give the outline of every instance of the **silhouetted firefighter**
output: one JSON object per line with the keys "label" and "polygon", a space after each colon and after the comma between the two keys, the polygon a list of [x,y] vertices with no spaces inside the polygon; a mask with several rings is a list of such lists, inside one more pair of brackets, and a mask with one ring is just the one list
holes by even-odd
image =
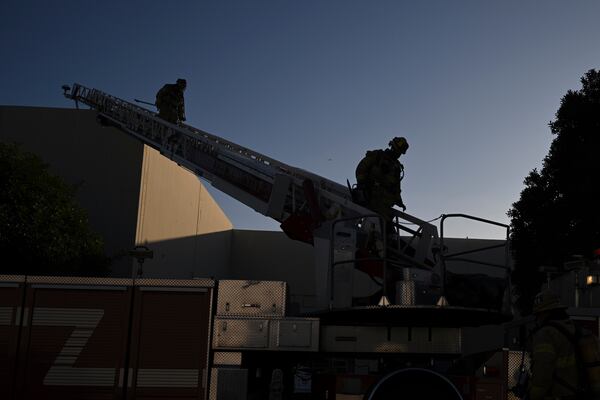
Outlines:
{"label": "silhouetted firefighter", "polygon": [[409,146],[407,140],[403,137],[395,137],[389,143],[389,149],[367,151],[365,157],[361,160],[356,169],[357,189],[363,205],[382,216],[386,222],[388,232],[392,232],[393,228],[392,221],[392,206],[397,205],[404,210],[406,209],[401,196],[401,190],[400,185],[404,175],[404,168],[399,159],[401,155],[405,154]]}
{"label": "silhouetted firefighter", "polygon": [[156,93],[156,106],[158,110],[158,116],[167,121],[176,124],[185,121],[184,92],[187,84],[185,79],[177,79],[176,84],[166,84]]}

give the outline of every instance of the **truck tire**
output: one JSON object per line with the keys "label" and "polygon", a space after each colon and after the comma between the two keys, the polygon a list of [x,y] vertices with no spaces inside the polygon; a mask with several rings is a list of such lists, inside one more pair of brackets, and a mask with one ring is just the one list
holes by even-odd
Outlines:
{"label": "truck tire", "polygon": [[456,388],[447,378],[440,374],[430,370],[418,368],[408,368],[395,371],[385,376],[372,386],[364,396],[362,400],[412,400],[433,399],[456,400],[464,400]]}

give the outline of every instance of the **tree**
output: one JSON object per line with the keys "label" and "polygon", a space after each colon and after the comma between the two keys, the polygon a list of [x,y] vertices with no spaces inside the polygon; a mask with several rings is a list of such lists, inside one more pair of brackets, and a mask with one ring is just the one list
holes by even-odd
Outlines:
{"label": "tree", "polygon": [[2,260],[0,270],[0,274],[83,275],[107,275],[109,261],[103,254],[103,240],[90,230],[86,212],[76,204],[75,198],[76,188],[67,184],[57,176],[50,173],[46,164],[36,156],[21,149],[17,145],[0,143],[0,256]]}
{"label": "tree", "polygon": [[524,182],[525,187],[521,193],[520,198],[508,212],[512,227],[511,241],[515,267],[513,274],[513,281],[518,298],[517,305],[523,313],[530,312],[533,298],[540,288],[543,278],[542,274],[538,271],[540,266],[551,266],[560,269],[574,255],[590,256],[593,249],[600,248],[600,71],[590,70],[581,78],[582,88],[576,91],[569,91],[562,99],[554,121],[549,124],[554,138],[540,171],[535,169],[529,173]]}

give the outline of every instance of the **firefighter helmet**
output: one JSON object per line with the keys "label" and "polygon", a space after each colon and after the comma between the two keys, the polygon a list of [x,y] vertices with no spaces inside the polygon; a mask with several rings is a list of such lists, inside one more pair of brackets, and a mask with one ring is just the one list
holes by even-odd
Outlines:
{"label": "firefighter helmet", "polygon": [[547,289],[537,294],[534,299],[533,313],[536,314],[547,311],[558,309],[566,309],[567,307],[561,303],[560,297],[555,293]]}
{"label": "firefighter helmet", "polygon": [[394,137],[389,143],[390,148],[401,153],[402,154],[404,154],[409,147],[407,140],[403,137]]}

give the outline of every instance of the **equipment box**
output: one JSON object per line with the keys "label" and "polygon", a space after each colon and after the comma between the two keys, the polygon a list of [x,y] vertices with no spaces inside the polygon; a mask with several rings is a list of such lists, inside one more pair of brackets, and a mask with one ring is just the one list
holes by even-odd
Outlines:
{"label": "equipment box", "polygon": [[319,318],[285,318],[287,319],[272,320],[271,329],[271,347],[273,350],[302,351],[319,351]]}
{"label": "equipment box", "polygon": [[214,326],[213,349],[218,350],[257,350],[280,351],[319,351],[319,320],[315,318],[292,318],[266,319],[247,317],[216,317]]}
{"label": "equipment box", "polygon": [[236,318],[238,319],[229,318],[227,319],[215,318],[215,330],[213,342],[214,348],[229,349],[267,349],[269,346],[269,320],[262,319]]}
{"label": "equipment box", "polygon": [[218,287],[217,315],[222,316],[243,316],[266,317],[281,317],[285,316],[286,308],[286,298],[287,286],[285,282],[273,281],[224,280],[221,280]]}

